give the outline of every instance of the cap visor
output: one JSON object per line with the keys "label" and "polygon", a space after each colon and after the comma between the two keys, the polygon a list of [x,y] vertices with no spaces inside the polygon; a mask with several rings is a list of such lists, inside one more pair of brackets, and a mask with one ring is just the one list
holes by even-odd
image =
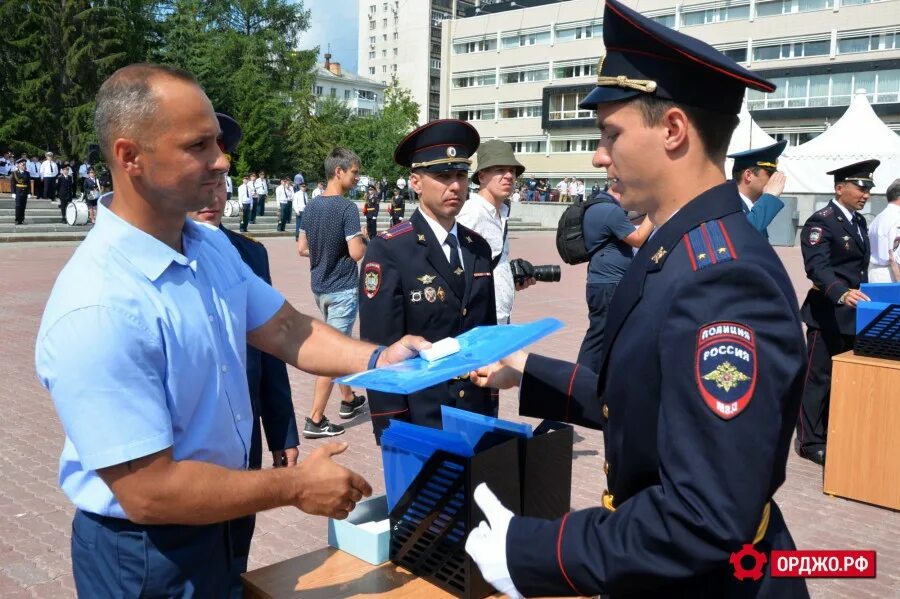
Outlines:
{"label": "cap visor", "polygon": [[598,86],[585,97],[578,105],[580,109],[593,110],[597,105],[617,102],[629,99],[641,93],[635,90],[613,87],[600,87]]}

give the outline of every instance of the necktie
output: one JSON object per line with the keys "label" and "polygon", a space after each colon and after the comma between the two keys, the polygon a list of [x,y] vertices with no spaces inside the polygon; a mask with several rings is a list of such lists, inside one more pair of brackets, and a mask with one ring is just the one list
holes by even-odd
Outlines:
{"label": "necktie", "polygon": [[449,261],[452,273],[458,276],[462,274],[464,270],[460,261],[458,249],[458,240],[454,234],[450,233],[444,242],[450,247],[450,254]]}

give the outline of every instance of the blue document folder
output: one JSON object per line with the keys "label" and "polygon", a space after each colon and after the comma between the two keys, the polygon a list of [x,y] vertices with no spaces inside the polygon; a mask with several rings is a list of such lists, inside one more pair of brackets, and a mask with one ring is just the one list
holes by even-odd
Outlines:
{"label": "blue document folder", "polygon": [[451,379],[492,363],[562,328],[564,323],[554,318],[545,318],[529,323],[475,327],[456,338],[460,345],[460,352],[432,362],[419,357],[386,367],[370,370],[336,379],[338,383],[379,391],[398,394],[409,394]]}

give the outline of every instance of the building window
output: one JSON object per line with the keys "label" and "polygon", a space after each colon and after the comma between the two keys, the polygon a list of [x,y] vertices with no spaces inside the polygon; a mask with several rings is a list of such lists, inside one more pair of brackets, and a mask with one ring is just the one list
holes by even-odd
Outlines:
{"label": "building window", "polygon": [[385,2],[383,4],[383,11],[386,12],[388,11],[388,4],[389,3]]}
{"label": "building window", "polygon": [[534,141],[512,141],[508,142],[512,147],[514,153],[545,153],[546,149],[546,140],[536,140]]}
{"label": "building window", "polygon": [[850,104],[854,90],[865,89],[868,100],[874,104],[885,103],[894,103],[900,101],[900,68],[891,70],[790,77],[774,79],[773,83],[777,85],[776,91],[768,94],[752,90],[748,91],[748,109],[752,111],[773,109],[826,106],[846,106]]}
{"label": "building window", "polygon": [[395,41],[399,39],[398,32],[394,32],[393,35],[393,40],[395,40]]}
{"label": "building window", "polygon": [[369,75],[375,75],[375,67],[369,67],[368,71],[369,73]]}
{"label": "building window", "polygon": [[430,65],[432,69],[440,70],[441,68],[441,60],[432,58],[430,61]]}
{"label": "building window", "polygon": [[484,108],[473,108],[457,109],[453,111],[454,117],[461,120],[471,121],[476,120],[495,120],[495,109],[492,107],[486,107]]}
{"label": "building window", "polygon": [[463,74],[454,76],[452,80],[454,88],[479,87],[496,85],[496,75],[493,71],[488,73],[474,74]]}
{"label": "building window", "polygon": [[586,138],[567,140],[551,140],[550,149],[551,153],[592,153],[596,151],[599,141],[598,137]]}
{"label": "building window", "polygon": [[376,55],[375,51],[373,50],[372,49],[369,53],[369,59],[375,59]]}
{"label": "building window", "polygon": [[841,6],[861,5],[866,4],[883,1],[884,0],[841,0]]}
{"label": "building window", "polygon": [[762,45],[753,48],[753,59],[756,61],[761,61],[827,55],[830,53],[830,40],[820,40],[822,41],[796,42],[767,45]]}
{"label": "building window", "polygon": [[874,51],[883,50],[890,50],[900,48],[900,33],[896,32],[873,34],[838,39],[837,48],[837,54],[845,54]]}
{"label": "building window", "polygon": [[376,10],[376,5],[370,5],[369,8],[369,14],[371,15],[375,14]]}
{"label": "building window", "polygon": [[387,57],[387,49],[382,49],[382,57],[385,58]]}
{"label": "building window", "polygon": [[[765,0],[756,3],[756,16],[761,17],[802,12],[829,9],[833,8],[834,4],[834,0]],[[843,0],[841,4],[846,4]]]}
{"label": "building window", "polygon": [[549,79],[549,67],[542,68],[514,71],[501,74],[501,84],[512,84],[528,82],[545,81]]}
{"label": "building window", "polygon": [[389,19],[385,18],[383,20],[383,27],[385,27],[385,29],[388,25],[388,20]]}
{"label": "building window", "polygon": [[534,104],[534,105],[507,107],[500,107],[499,119],[541,118],[541,104]]}
{"label": "building window", "polygon": [[675,13],[659,15],[650,18],[651,19],[667,27],[675,29]]}
{"label": "building window", "polygon": [[550,44],[550,31],[536,33],[520,34],[516,33],[511,35],[501,37],[501,48],[506,49],[529,46]]}
{"label": "building window", "polygon": [[371,46],[375,46],[374,45],[376,42],[376,37],[374,36],[370,36],[369,38],[369,42]]}
{"label": "building window", "polygon": [[431,12],[431,20],[433,26],[440,26],[443,20],[449,19],[451,14],[433,10]]}
{"label": "building window", "polygon": [[397,70],[397,64],[392,64],[391,67],[392,72],[396,72]]}
{"label": "building window", "polygon": [[739,48],[725,50],[721,50],[722,53],[736,62],[747,62],[747,47],[743,47]]}
{"label": "building window", "polygon": [[332,87],[331,89],[330,87],[330,96],[334,98],[335,97],[337,96],[337,92],[336,88]]}
{"label": "building window", "polygon": [[589,63],[585,63],[566,66],[558,66],[554,67],[554,79],[572,78],[590,76],[596,75],[597,69],[597,62],[592,61]]}
{"label": "building window", "polygon": [[383,73],[386,73],[387,71],[387,65],[382,65]]}
{"label": "building window", "polygon": [[375,101],[377,96],[375,92],[366,90],[357,90],[357,98],[359,99],[366,100]]}
{"label": "building window", "polygon": [[555,38],[557,42],[569,41],[581,39],[598,38],[602,37],[602,24],[591,24],[575,25],[567,24],[557,26]]}
{"label": "building window", "polygon": [[370,21],[369,24],[369,28],[370,30],[374,30],[376,28],[376,24],[375,21]]}
{"label": "building window", "polygon": [[321,96],[323,92],[323,87],[318,85],[314,87],[314,94],[318,96]]}
{"label": "building window", "polygon": [[593,118],[594,112],[590,110],[579,109],[578,105],[584,98],[588,92],[580,92],[578,93],[570,93],[551,95],[549,99],[549,120],[568,120]]}
{"label": "building window", "polygon": [[748,3],[741,5],[728,5],[710,9],[700,10],[690,10],[690,7],[683,8],[681,22],[682,26],[688,26],[722,22],[733,20],[749,19],[750,13],[750,8]]}
{"label": "building window", "polygon": [[398,48],[394,47],[396,48],[393,48],[393,56],[398,56]]}
{"label": "building window", "polygon": [[346,100],[350,100],[351,94],[351,90],[347,89],[349,90],[344,90],[344,99]]}
{"label": "building window", "polygon": [[496,50],[497,46],[497,41],[494,37],[489,39],[467,42],[455,43],[453,47],[456,54],[464,54],[491,51]]}

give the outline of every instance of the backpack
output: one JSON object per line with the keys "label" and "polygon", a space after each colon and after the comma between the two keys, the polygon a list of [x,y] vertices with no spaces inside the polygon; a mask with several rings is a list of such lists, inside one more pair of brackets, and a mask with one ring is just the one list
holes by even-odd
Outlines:
{"label": "backpack", "polygon": [[583,223],[585,211],[592,205],[609,202],[618,203],[604,192],[599,192],[590,199],[579,202],[573,202],[562,214],[558,223],[556,238],[556,246],[561,259],[568,264],[573,265],[587,262],[593,253],[587,251],[583,231]]}

